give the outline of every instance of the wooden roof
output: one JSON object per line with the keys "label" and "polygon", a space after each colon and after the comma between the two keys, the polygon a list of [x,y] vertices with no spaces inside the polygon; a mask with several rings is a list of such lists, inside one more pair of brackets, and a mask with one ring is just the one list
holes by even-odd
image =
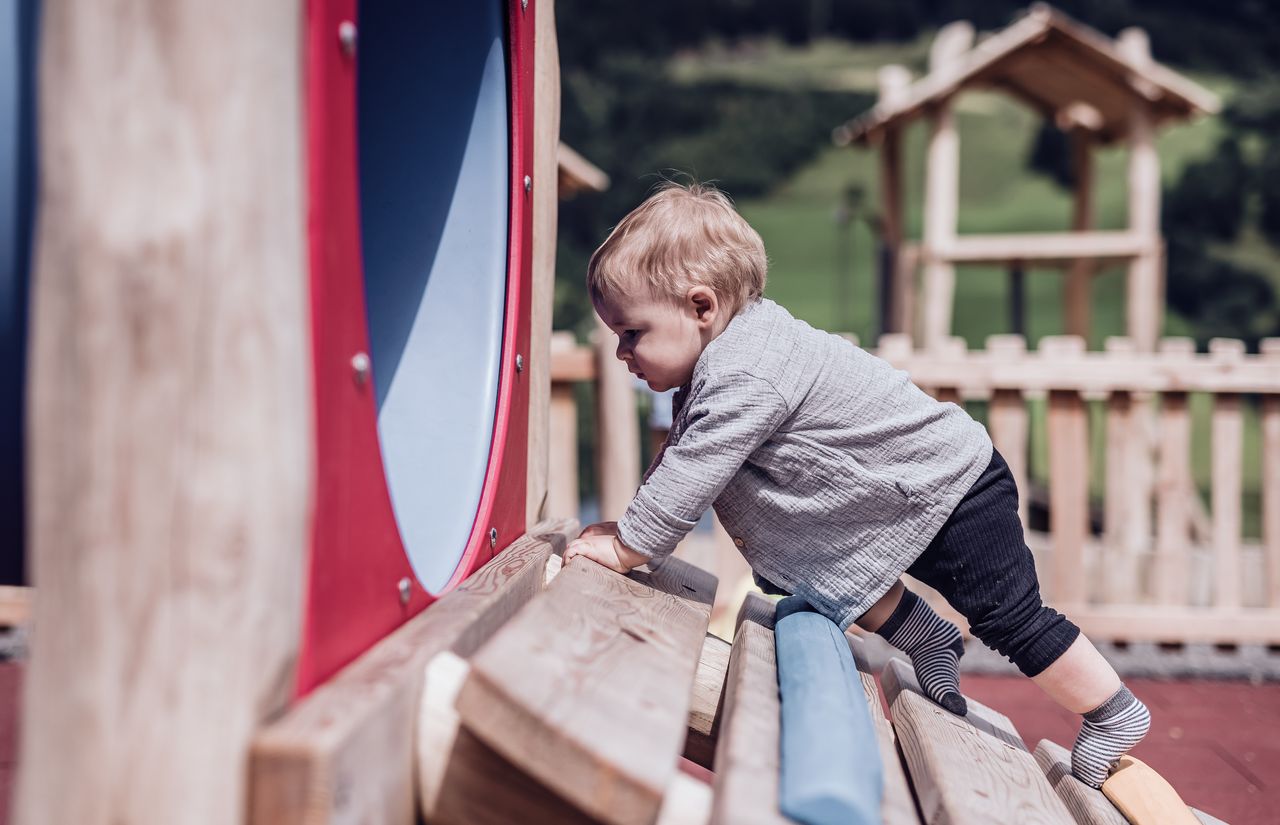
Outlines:
{"label": "wooden roof", "polygon": [[969,47],[967,43],[925,76],[878,103],[873,109],[837,128],[833,135],[838,144],[877,142],[887,127],[904,123],[965,88],[987,88],[1007,92],[1063,126],[1079,126],[1090,129],[1103,144],[1127,136],[1130,110],[1136,101],[1145,101],[1151,108],[1155,124],[1189,118],[1199,113],[1216,113],[1220,104],[1215,94],[1151,59],[1141,30],[1129,30],[1114,40],[1045,4],[1035,4],[1017,22]]}
{"label": "wooden roof", "polygon": [[558,145],[557,159],[558,163],[558,186],[560,200],[568,199],[583,191],[602,192],[609,188],[610,180],[608,175],[561,141]]}

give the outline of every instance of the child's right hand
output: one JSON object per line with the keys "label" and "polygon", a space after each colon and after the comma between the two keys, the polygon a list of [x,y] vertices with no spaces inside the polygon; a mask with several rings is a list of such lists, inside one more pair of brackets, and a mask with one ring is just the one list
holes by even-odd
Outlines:
{"label": "child's right hand", "polygon": [[606,522],[600,522],[589,525],[581,531],[579,538],[585,538],[593,536],[606,536],[617,537],[617,521],[608,521]]}

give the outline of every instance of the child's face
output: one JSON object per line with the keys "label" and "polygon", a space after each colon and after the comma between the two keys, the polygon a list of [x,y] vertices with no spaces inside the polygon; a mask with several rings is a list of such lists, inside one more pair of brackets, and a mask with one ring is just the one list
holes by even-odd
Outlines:
{"label": "child's face", "polygon": [[678,305],[672,302],[644,297],[616,303],[601,301],[595,307],[602,320],[618,337],[616,356],[627,365],[629,370],[647,383],[652,390],[661,391],[679,387],[689,382],[695,365],[704,348],[723,328],[714,294],[700,287],[691,291],[689,298]]}

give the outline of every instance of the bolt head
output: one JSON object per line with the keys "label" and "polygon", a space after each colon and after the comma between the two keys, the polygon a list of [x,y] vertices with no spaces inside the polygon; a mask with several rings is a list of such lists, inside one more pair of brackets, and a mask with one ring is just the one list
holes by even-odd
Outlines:
{"label": "bolt head", "polygon": [[528,0],[521,0],[521,5],[522,11],[526,9],[528,4]]}
{"label": "bolt head", "polygon": [[491,527],[489,533],[489,542],[491,549],[496,547],[497,540],[498,536],[498,532],[495,527]]}
{"label": "bolt head", "polygon": [[362,386],[367,383],[370,371],[371,363],[368,354],[363,352],[358,352],[352,357],[351,362],[354,380],[357,386]]}
{"label": "bolt head", "polygon": [[358,35],[356,25],[352,21],[344,20],[339,24],[338,31],[339,42],[345,54],[352,57],[356,53]]}
{"label": "bolt head", "polygon": [[397,586],[400,602],[402,606],[406,606],[410,600],[412,592],[412,583],[408,576],[400,579]]}
{"label": "bolt head", "polygon": [[523,179],[524,188],[526,192],[531,191],[532,181],[531,176],[525,175]]}
{"label": "bolt head", "polygon": [[517,354],[515,360],[515,364],[517,372],[523,372],[524,366],[524,362],[522,354]]}

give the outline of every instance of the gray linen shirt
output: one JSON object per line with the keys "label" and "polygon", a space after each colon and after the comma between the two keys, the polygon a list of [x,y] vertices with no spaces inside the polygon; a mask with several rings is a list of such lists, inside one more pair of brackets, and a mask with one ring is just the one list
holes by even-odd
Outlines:
{"label": "gray linen shirt", "polygon": [[923,551],[992,458],[992,444],[984,428],[956,404],[937,402],[910,382],[907,374],[835,335],[812,328],[769,299],[744,307],[698,357],[690,383],[677,393],[669,439],[618,524],[618,536],[628,547],[657,560],[669,554],[710,505],[756,574],[805,599],[844,630],[876,602]]}

